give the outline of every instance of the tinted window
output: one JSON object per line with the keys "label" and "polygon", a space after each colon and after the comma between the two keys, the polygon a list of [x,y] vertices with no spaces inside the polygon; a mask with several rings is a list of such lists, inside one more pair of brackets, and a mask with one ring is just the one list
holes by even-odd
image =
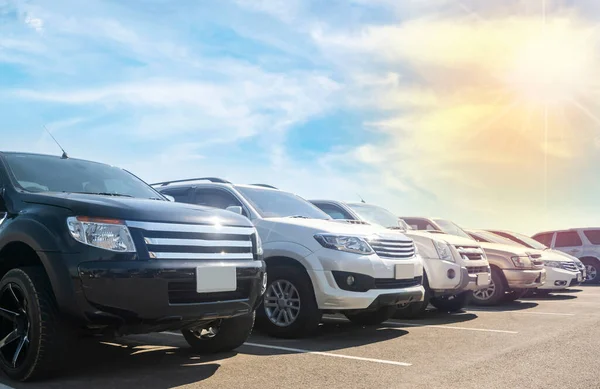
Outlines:
{"label": "tinted window", "polygon": [[151,198],[164,199],[160,195],[145,183],[130,173],[117,167],[89,161],[68,158],[64,159],[52,156],[12,153],[6,153],[5,159],[14,178],[19,187],[26,191],[33,192],[56,192],[122,195],[139,198]]}
{"label": "tinted window", "polygon": [[433,224],[424,219],[406,218],[402,219],[413,229],[418,230],[425,230],[430,231],[439,230]]}
{"label": "tinted window", "polygon": [[331,204],[319,203],[314,203],[317,207],[330,216],[334,219],[341,220],[353,220],[352,216],[345,211],[339,207]]}
{"label": "tinted window", "polygon": [[348,206],[352,208],[354,212],[360,215],[361,219],[372,224],[378,224],[387,228],[399,228],[400,226],[398,217],[386,209],[381,207],[362,203],[360,204],[348,204]]}
{"label": "tinted window", "polygon": [[189,203],[193,202],[189,195],[191,189],[189,188],[173,188],[175,189],[170,189],[162,190],[161,193],[172,196],[175,200],[177,202]]}
{"label": "tinted window", "polygon": [[331,219],[329,216],[311,203],[294,194],[277,190],[260,188],[236,186],[236,188],[253,206],[262,218],[285,217],[297,217],[317,219]]}
{"label": "tinted window", "polygon": [[[242,206],[238,199],[229,192],[225,190],[213,188],[201,188],[195,190],[195,195],[194,204],[200,205],[223,209],[225,209],[230,206]],[[244,216],[247,216],[244,210],[243,212]]]}
{"label": "tinted window", "polygon": [[516,246],[522,246],[522,245],[514,241],[501,236],[491,232],[485,231],[478,231],[474,232],[470,232],[470,236],[477,236],[476,240],[481,241],[500,244]]}
{"label": "tinted window", "polygon": [[434,221],[436,222],[443,232],[447,233],[447,234],[459,236],[467,238],[471,237],[461,228],[456,224],[448,220],[440,219],[435,219]]}
{"label": "tinted window", "polygon": [[586,237],[590,242],[591,243],[595,245],[600,245],[600,230],[588,230],[583,232]]}
{"label": "tinted window", "polygon": [[565,247],[580,246],[582,245],[582,241],[576,231],[567,231],[565,232],[558,232],[556,239],[555,247]]}
{"label": "tinted window", "polygon": [[548,248],[547,246],[533,239],[521,234],[515,233],[509,233],[501,231],[490,231],[503,237],[511,240],[524,246],[531,248],[540,250],[544,250]]}
{"label": "tinted window", "polygon": [[543,234],[538,234],[532,237],[532,238],[541,243],[549,247],[551,246],[552,241],[553,233],[541,233]]}

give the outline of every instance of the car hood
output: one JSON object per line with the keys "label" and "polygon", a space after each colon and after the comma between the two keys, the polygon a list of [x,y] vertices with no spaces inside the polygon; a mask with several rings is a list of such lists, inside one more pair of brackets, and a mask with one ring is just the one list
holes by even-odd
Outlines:
{"label": "car hood", "polygon": [[411,240],[400,231],[390,230],[380,226],[365,224],[356,224],[343,221],[319,219],[289,218],[267,218],[263,220],[271,225],[271,228],[275,229],[277,225],[283,226],[288,226],[304,228],[313,231],[310,233],[322,233],[343,234],[361,237],[370,237],[374,235],[395,240]]}
{"label": "car hood", "polygon": [[515,246],[511,245],[507,245],[496,243],[478,242],[479,244],[486,252],[495,253],[493,252],[508,254],[514,256],[524,256],[528,255],[532,253],[537,253],[540,251],[524,247]]}
{"label": "car hood", "polygon": [[146,221],[172,223],[207,224],[218,224],[230,226],[252,226],[249,220],[242,216],[228,211],[218,209],[168,201],[109,196],[68,193],[35,193],[25,195],[22,200],[27,203],[59,207],[70,210],[74,215],[81,216],[98,217],[134,221]]}
{"label": "car hood", "polygon": [[446,234],[431,233],[423,231],[415,230],[409,230],[404,233],[410,237],[419,237],[428,238],[434,241],[445,242],[455,246],[469,246],[476,247],[481,246],[479,242],[469,239],[454,235]]}
{"label": "car hood", "polygon": [[580,262],[577,258],[570,255],[557,250],[548,249],[543,251],[543,255],[544,259],[558,261],[567,261]]}

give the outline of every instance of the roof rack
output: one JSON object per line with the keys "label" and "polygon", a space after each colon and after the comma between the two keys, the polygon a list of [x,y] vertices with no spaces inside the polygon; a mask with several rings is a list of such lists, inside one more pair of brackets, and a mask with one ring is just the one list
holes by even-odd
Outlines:
{"label": "roof rack", "polygon": [[265,187],[266,188],[274,189],[278,190],[278,188],[271,185],[265,184],[250,184],[253,186]]}
{"label": "roof rack", "polygon": [[232,183],[228,181],[220,178],[214,177],[200,177],[202,178],[197,178],[185,179],[168,181],[151,184],[151,186],[166,186],[170,184],[186,182],[197,181],[209,181],[215,183],[219,183],[230,184]]}

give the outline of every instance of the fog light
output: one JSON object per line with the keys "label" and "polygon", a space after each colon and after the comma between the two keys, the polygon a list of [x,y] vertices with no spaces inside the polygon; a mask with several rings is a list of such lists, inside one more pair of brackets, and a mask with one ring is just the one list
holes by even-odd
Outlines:
{"label": "fog light", "polygon": [[449,279],[451,279],[455,278],[455,274],[456,275],[454,270],[452,269],[451,269],[447,271],[447,275]]}
{"label": "fog light", "polygon": [[267,286],[267,272],[263,273],[261,289],[261,294],[264,294],[266,292]]}
{"label": "fog light", "polygon": [[567,284],[567,282],[565,281],[555,281],[554,285],[557,286],[563,286]]}
{"label": "fog light", "polygon": [[350,286],[354,285],[355,281],[355,278],[351,275],[349,275],[346,280],[348,286]]}

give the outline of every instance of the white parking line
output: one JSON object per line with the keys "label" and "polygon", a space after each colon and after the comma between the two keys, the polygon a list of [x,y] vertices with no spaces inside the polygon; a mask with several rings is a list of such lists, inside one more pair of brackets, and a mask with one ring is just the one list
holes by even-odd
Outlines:
{"label": "white parking line", "polygon": [[[278,350],[292,352],[296,353],[317,355],[331,357],[355,360],[400,366],[413,366],[409,363],[386,360],[369,358],[353,356],[324,352],[302,349],[271,345],[247,342],[245,342],[244,346]],[[178,333],[168,332],[162,332],[165,334],[180,336],[184,336]]]}
{"label": "white parking line", "polygon": [[520,314],[541,315],[562,316],[575,316],[575,314],[569,313],[565,313],[543,312],[537,312],[515,311],[499,311],[493,310],[477,309],[473,309],[469,308],[468,311],[479,312],[500,313],[509,313]]}
{"label": "white parking line", "polygon": [[[500,330],[488,329],[465,327],[452,326],[442,325],[426,324],[414,323],[409,323],[393,321],[387,321],[380,324],[385,325],[407,326],[416,327],[423,327],[436,328],[447,329],[462,330],[484,332],[504,333],[508,334],[518,334],[518,332],[514,331]],[[348,320],[342,318],[332,317],[327,317],[327,320],[345,321],[348,322]],[[393,327],[389,329],[394,329]]]}

